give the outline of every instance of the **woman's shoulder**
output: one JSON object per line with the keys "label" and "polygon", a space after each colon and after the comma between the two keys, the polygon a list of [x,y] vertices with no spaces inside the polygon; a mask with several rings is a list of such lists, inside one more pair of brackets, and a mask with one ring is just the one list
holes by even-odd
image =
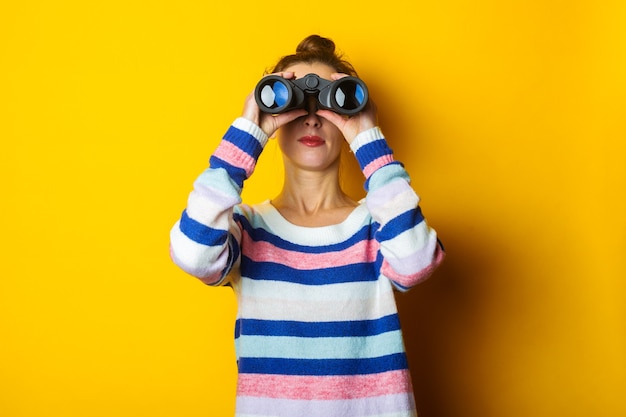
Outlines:
{"label": "woman's shoulder", "polygon": [[255,227],[263,227],[266,223],[266,218],[271,215],[272,208],[269,199],[260,203],[252,204],[240,203],[234,207],[234,213],[236,217],[245,218],[248,223]]}
{"label": "woman's shoulder", "polygon": [[235,214],[243,215],[247,217],[262,216],[267,211],[270,204],[269,199],[260,203],[251,204],[243,203],[237,204],[234,208]]}

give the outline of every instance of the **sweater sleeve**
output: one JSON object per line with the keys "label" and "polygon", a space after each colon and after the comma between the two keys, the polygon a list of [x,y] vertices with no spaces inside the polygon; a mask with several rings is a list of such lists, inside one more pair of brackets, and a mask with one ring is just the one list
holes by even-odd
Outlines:
{"label": "sweater sleeve", "polygon": [[267,135],[255,124],[243,118],[238,118],[230,127],[210,159],[210,166],[196,179],[181,218],[175,223],[170,232],[170,255],[175,264],[188,273],[211,285],[223,285],[228,274],[239,263],[241,233],[233,218],[234,207],[241,203],[241,193],[244,181],[253,173],[257,161],[268,139]]}
{"label": "sweater sleeve", "polygon": [[366,204],[374,220],[378,225],[375,237],[380,247],[381,273],[390,279],[399,291],[406,291],[426,279],[442,261],[445,256],[444,250],[435,230],[428,225],[419,206],[420,198],[411,187],[409,175],[401,164],[394,157],[380,129],[376,127],[360,133],[351,144],[351,148],[355,155],[366,178],[365,187],[367,192]]}

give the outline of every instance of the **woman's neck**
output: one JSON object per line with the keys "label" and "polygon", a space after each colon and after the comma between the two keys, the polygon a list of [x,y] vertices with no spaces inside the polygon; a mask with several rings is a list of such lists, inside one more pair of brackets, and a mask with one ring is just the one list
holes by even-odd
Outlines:
{"label": "woman's neck", "polygon": [[299,170],[293,170],[286,172],[284,185],[280,194],[270,202],[288,221],[297,225],[314,227],[331,225],[340,223],[345,220],[358,204],[343,192],[339,184],[338,171],[334,170],[325,172],[315,172]]}

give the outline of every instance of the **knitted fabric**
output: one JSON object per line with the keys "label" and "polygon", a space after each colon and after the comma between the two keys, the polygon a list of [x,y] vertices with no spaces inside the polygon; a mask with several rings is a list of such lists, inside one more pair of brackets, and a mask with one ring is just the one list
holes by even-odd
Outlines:
{"label": "knitted fabric", "polygon": [[407,417],[416,415],[413,392],[393,290],[405,291],[427,278],[445,256],[435,231],[427,225],[419,207],[419,199],[410,186],[407,172],[394,158],[380,130],[376,127],[360,134],[351,145],[366,178],[367,196],[349,216],[339,224],[321,227],[301,227],[288,222],[268,201],[252,206],[242,204],[240,196],[244,182],[252,173],[268,137],[258,127],[244,119],[236,119],[210,160],[210,166],[196,181],[181,219],[173,227],[170,235],[172,259],[183,269],[210,285],[231,285],[237,295],[238,311],[235,326],[235,341],[238,370],[236,417]]}

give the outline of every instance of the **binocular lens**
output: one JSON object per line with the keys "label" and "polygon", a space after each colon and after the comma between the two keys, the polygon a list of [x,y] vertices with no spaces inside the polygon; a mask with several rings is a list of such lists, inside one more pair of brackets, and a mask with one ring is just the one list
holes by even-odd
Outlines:
{"label": "binocular lens", "polygon": [[277,75],[270,75],[264,78],[258,83],[254,93],[256,101],[261,111],[276,114],[286,112],[298,108],[305,108],[309,97],[315,97],[318,108],[331,110],[341,114],[350,115],[361,111],[368,102],[368,92],[364,82],[355,77],[346,77],[333,81],[322,79],[318,75],[310,73],[299,79],[286,79]]}
{"label": "binocular lens", "polygon": [[289,92],[288,88],[284,83],[280,81],[275,82],[270,84],[266,84],[262,89],[260,94],[260,98],[262,102],[266,107],[270,109],[274,109],[282,107],[288,104],[289,98]]}
{"label": "binocular lens", "polygon": [[360,83],[349,81],[341,84],[337,89],[335,93],[335,101],[340,108],[346,110],[355,110],[364,104],[365,97],[365,93]]}

